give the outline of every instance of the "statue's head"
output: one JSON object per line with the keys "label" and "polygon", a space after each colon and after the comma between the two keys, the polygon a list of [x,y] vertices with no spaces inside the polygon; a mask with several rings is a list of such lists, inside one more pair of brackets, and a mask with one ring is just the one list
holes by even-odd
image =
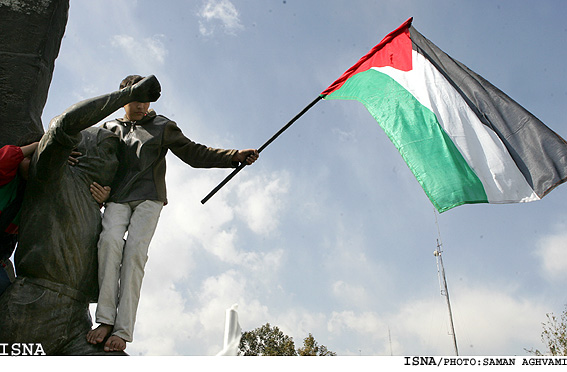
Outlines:
{"label": "statue's head", "polygon": [[118,168],[118,150],[119,140],[118,136],[110,131],[100,127],[91,127],[81,131],[82,138],[76,150],[82,154],[78,159],[79,163],[75,166],[84,170],[93,175],[97,182],[103,185],[110,185]]}

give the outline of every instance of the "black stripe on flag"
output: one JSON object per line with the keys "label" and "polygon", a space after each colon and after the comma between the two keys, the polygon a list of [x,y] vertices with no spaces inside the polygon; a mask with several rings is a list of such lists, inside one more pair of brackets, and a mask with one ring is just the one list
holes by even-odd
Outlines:
{"label": "black stripe on flag", "polygon": [[479,75],[469,69],[464,65],[449,56],[418,32],[414,27],[410,26],[409,30],[414,49],[428,59],[460,94],[472,110],[485,125],[493,130],[503,143],[528,183],[540,198],[544,196],[554,188],[567,180],[567,142],[519,104]]}

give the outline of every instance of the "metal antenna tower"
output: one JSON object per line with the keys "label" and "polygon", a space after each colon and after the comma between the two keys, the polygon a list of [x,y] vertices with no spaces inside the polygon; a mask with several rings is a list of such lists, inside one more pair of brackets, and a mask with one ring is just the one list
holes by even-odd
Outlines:
{"label": "metal antenna tower", "polygon": [[459,355],[457,343],[456,336],[454,328],[453,319],[448,289],[442,257],[442,252],[441,245],[438,238],[437,243],[437,250],[434,251],[434,255],[436,258],[439,278],[441,290],[441,295],[445,296],[448,308],[450,324],[450,334],[452,337],[456,356]]}
{"label": "metal antenna tower", "polygon": [[434,208],[435,220],[438,232],[437,248],[434,252],[434,256],[436,257],[439,281],[441,289],[441,295],[445,296],[447,304],[449,316],[450,326],[450,335],[452,336],[454,348],[456,356],[459,356],[455,330],[454,329],[453,317],[450,302],[448,289],[444,267],[442,257],[442,245],[441,238],[440,229],[437,217],[437,212]]}

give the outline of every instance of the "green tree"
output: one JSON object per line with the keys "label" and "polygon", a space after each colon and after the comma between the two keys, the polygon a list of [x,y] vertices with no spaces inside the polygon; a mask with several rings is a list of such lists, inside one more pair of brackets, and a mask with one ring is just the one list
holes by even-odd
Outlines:
{"label": "green tree", "polygon": [[292,338],[284,334],[277,326],[271,327],[269,323],[266,324],[249,332],[243,332],[239,346],[239,354],[246,356],[296,356],[297,354],[294,343]]}
{"label": "green tree", "polygon": [[303,347],[298,349],[297,352],[299,356],[336,356],[336,353],[328,350],[326,346],[322,345],[318,345],[317,341],[314,338],[311,333],[308,334],[310,335],[303,340]]}
{"label": "green tree", "polygon": [[538,350],[526,350],[529,352],[539,356],[547,355],[556,356],[567,356],[567,304],[566,307],[559,319],[552,313],[546,314],[547,319],[547,323],[542,323],[543,329],[541,335],[541,339],[548,349],[546,354],[545,354]]}

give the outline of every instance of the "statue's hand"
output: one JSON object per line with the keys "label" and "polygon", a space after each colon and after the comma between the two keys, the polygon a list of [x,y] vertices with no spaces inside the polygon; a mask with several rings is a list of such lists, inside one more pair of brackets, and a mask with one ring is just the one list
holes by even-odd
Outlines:
{"label": "statue's hand", "polygon": [[138,102],[153,102],[157,101],[160,96],[161,88],[160,83],[154,75],[150,75],[145,78],[132,86],[132,93]]}

